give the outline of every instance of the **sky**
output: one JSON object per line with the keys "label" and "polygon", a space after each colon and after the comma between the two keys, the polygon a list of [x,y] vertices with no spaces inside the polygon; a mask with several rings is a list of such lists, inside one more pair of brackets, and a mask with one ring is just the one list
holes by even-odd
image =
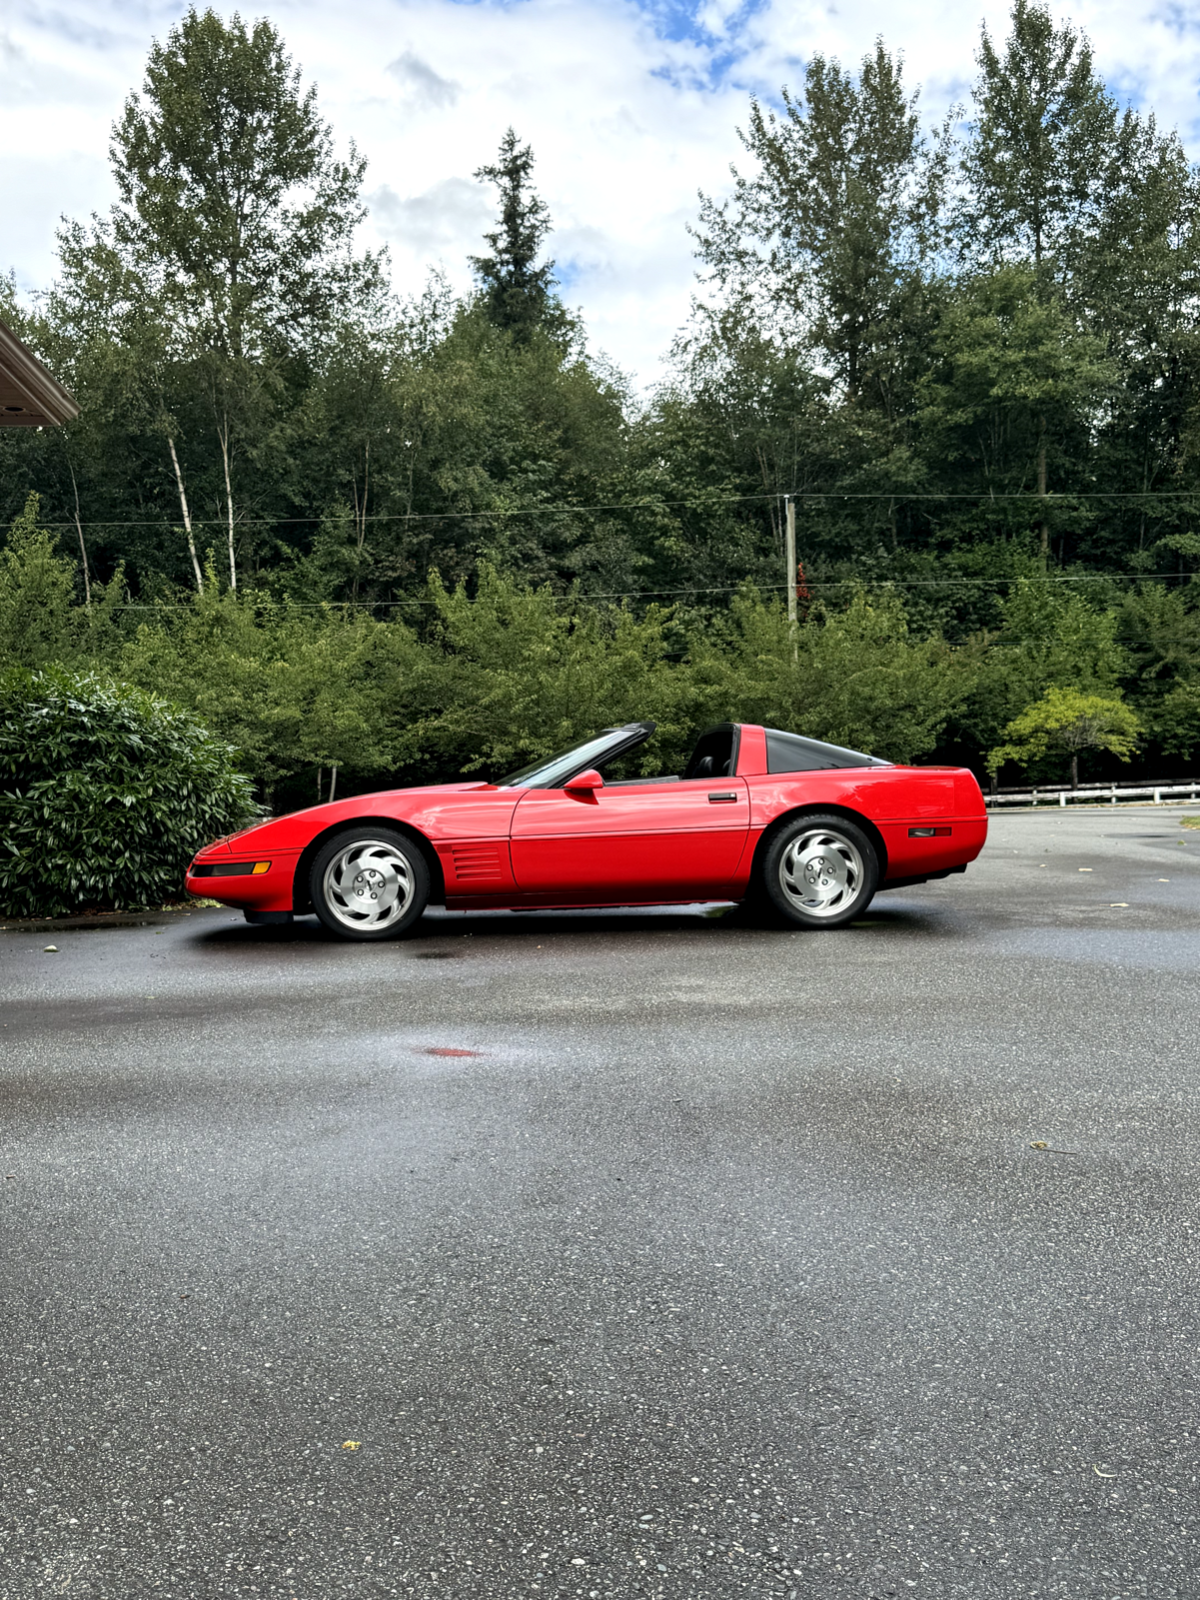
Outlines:
{"label": "sky", "polygon": [[[855,65],[879,36],[905,56],[906,76],[932,122],[967,97],[982,23],[1000,40],[1006,35],[1007,0],[873,0],[448,0],[250,0],[242,14],[271,17],[306,79],[318,84],[320,108],[342,150],[352,139],[369,161],[363,243],[388,245],[396,288],[417,291],[431,267],[441,266],[458,290],[470,285],[466,256],[479,251],[494,213],[494,192],[471,175],[494,155],[509,124],[536,155],[535,182],[555,221],[551,244],[566,302],[585,316],[591,342],[643,387],[656,380],[673,335],[687,319],[696,266],[686,225],[697,217],[697,191],[725,194],[751,94],[770,101],[801,80],[805,61],[818,51]],[[140,85],[150,41],[163,38],[186,7],[175,0],[19,0],[0,9],[0,108],[12,130],[0,153],[0,272],[14,271],[20,290],[32,294],[52,282],[58,219],[106,209],[115,196],[107,156],[109,131],[128,93]],[[1200,156],[1200,0],[1052,0],[1052,9],[1090,34],[1099,68],[1121,101],[1152,108]],[[223,15],[239,8],[214,0]]]}

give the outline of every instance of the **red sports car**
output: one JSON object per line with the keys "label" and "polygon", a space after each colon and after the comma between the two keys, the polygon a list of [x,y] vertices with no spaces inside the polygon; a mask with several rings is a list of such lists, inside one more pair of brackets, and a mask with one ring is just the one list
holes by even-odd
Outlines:
{"label": "red sports car", "polygon": [[249,922],[283,922],[311,910],[332,933],[353,940],[380,940],[410,933],[431,901],[452,908],[571,908],[753,899],[794,927],[832,928],[861,915],[878,889],[900,887],[964,871],[986,842],[987,817],[979,785],[967,769],[906,767],[783,731],[726,723],[703,731],[681,776],[621,777],[623,759],[655,731],[651,721],[607,729],[594,738],[493,782],[471,781],[387,791],[326,804],[254,826],[203,848],[188,869],[187,890],[241,909]]}

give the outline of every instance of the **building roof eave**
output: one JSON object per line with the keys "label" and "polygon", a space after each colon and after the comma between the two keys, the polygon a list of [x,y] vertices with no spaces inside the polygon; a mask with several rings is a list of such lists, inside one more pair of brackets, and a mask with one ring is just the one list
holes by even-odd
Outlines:
{"label": "building roof eave", "polygon": [[71,394],[57,382],[28,348],[4,323],[0,321],[0,427],[28,427],[57,426],[72,420],[79,415],[79,407]]}

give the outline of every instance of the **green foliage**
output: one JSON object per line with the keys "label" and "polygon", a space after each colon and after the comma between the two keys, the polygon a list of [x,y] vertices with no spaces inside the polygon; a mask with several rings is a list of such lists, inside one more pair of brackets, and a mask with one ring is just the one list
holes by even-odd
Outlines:
{"label": "green foliage", "polygon": [[1030,259],[1039,275],[1044,267],[1063,269],[1094,227],[1112,181],[1118,145],[1118,119],[1115,104],[1094,72],[1090,43],[1068,24],[1056,28],[1047,6],[1036,0],[1013,0],[1010,37],[1001,55],[984,29],[977,60],[981,74],[975,88],[976,115],[963,163],[971,194],[969,227],[977,245],[1000,259],[1010,258],[1014,248]]}
{"label": "green foliage", "polygon": [[655,720],[661,725],[644,752],[648,771],[680,754],[690,735],[687,677],[668,663],[663,614],[653,609],[639,620],[626,608],[597,609],[573,595],[562,601],[548,587],[522,588],[485,565],[473,599],[462,585],[448,591],[435,575],[429,586],[437,617],[431,633],[436,711],[425,719],[419,735],[442,767],[466,772],[511,770],[605,726],[637,718]]}
{"label": "green foliage", "polygon": [[530,146],[521,147],[511,126],[503,137],[496,163],[483,165],[473,174],[477,180],[490,180],[500,191],[499,227],[485,236],[494,254],[487,257],[469,257],[480,285],[487,314],[496,327],[511,333],[518,342],[526,341],[535,327],[565,332],[569,322],[555,294],[554,263],[548,260],[538,265],[537,258],[552,225],[546,205],[530,188],[534,158]]}
{"label": "green foliage", "polygon": [[752,100],[748,131],[740,136],[757,169],[750,176],[736,175],[733,199],[723,205],[704,199],[697,244],[711,283],[734,303],[749,305],[767,328],[777,319],[789,333],[808,328],[813,345],[833,363],[852,396],[868,387],[878,400],[889,379],[879,361],[902,321],[918,263],[928,247],[939,205],[945,157],[939,140],[931,153],[920,129],[915,96],[905,95],[900,62],[880,42],[864,60],[857,81],[836,62],[815,54],[808,63],[802,94],[782,89],[782,118]]}
{"label": "green foliage", "polygon": [[47,526],[78,536],[101,582],[123,565],[134,598],[203,585],[206,551],[219,550],[222,581],[320,601],[417,601],[431,568],[470,587],[480,558],[532,585],[653,601],[689,590],[692,609],[713,614],[740,583],[781,584],[781,494],[797,494],[799,551],[810,581],[947,585],[910,608],[910,626],[962,636],[995,624],[996,596],[1034,560],[1050,571],[1193,572],[1200,498],[1200,181],[1176,136],[1117,106],[1081,33],[1055,21],[1040,0],[1014,0],[1006,39],[983,36],[964,134],[927,126],[898,58],[880,41],[856,69],[815,55],[775,111],[750,103],[743,163],[727,205],[704,200],[697,228],[702,303],[675,343],[670,379],[643,400],[586,346],[583,327],[563,309],[554,285],[549,214],[533,187],[534,153],[510,131],[478,176],[496,184],[500,213],[475,264],[478,292],[458,301],[437,274],[413,301],[388,296],[381,258],[354,252],[365,168],[353,150],[343,159],[276,27],[192,7],[156,45],[114,134],[115,205],[106,217],[63,225],[58,281],[31,312],[3,280],[4,311],[81,399],[82,416],[64,431],[0,430],[0,517],[10,521],[36,490]]}
{"label": "green foliage", "polygon": [[48,664],[87,660],[103,653],[117,633],[116,616],[124,594],[120,574],[106,587],[97,589],[93,606],[75,606],[77,569],[74,562],[57,554],[57,538],[39,525],[39,502],[37,494],[29,494],[23,513],[15,519],[0,558],[0,668],[11,666],[41,667]]}
{"label": "green foliage", "polygon": [[763,602],[754,591],[745,591],[733,601],[728,629],[696,643],[692,656],[698,699],[705,709],[704,720],[737,720],[790,729],[905,763],[935,747],[942,729],[964,702],[972,684],[964,662],[940,639],[910,640],[902,605],[892,596],[873,601],[860,591],[842,613],[819,607],[803,627],[790,626],[782,605]]}
{"label": "green foliage", "polygon": [[152,695],[87,674],[52,668],[37,672],[11,668],[0,676],[0,903],[6,916],[63,915],[89,906],[118,907],[156,904],[180,893],[186,864],[199,846],[249,820],[253,810],[250,783],[234,770],[232,751],[181,711]]}
{"label": "green foliage", "polygon": [[305,91],[272,23],[261,18],[249,30],[236,12],[227,24],[215,11],[191,8],[149,55],[142,97],[130,95],[113,137],[114,172],[120,198],[112,217],[113,240],[125,258],[138,261],[167,298],[171,315],[226,358],[242,359],[264,346],[285,347],[328,322],[341,297],[370,263],[355,263],[346,251],[354,228],[366,213],[358,195],[366,164],[353,150],[347,163],[334,158],[330,130],[317,116],[315,87]]}
{"label": "green foliage", "polygon": [[238,749],[240,761],[269,799],[279,780],[314,767],[337,765],[350,774],[376,774],[398,766],[408,753],[407,734],[414,684],[421,674],[421,656],[413,635],[401,623],[383,624],[360,612],[328,607],[307,610],[263,596],[221,592],[212,574],[204,591],[184,607],[162,606],[117,652],[113,663],[123,680],[165,693]]}
{"label": "green foliage", "polygon": [[1177,682],[1159,699],[1148,708],[1153,734],[1165,753],[1190,758],[1200,745],[1200,680],[1193,678],[1186,681]]}
{"label": "green foliage", "polygon": [[24,511],[13,522],[6,546],[0,554],[0,662],[6,665],[22,664],[34,667],[69,658],[74,654],[74,618],[72,612],[75,582],[73,564],[56,556],[56,540],[38,524],[39,503],[37,494],[29,494]]}
{"label": "green foliage", "polygon": [[1117,697],[1083,693],[1071,688],[1049,688],[1040,700],[1029,706],[1003,729],[1006,741],[989,752],[986,765],[993,774],[1008,760],[1025,764],[1045,756],[1050,749],[1067,752],[1071,758],[1073,783],[1077,782],[1078,752],[1095,749],[1105,751],[1127,762],[1136,749],[1136,739],[1143,727],[1135,713]]}
{"label": "green foliage", "polygon": [[[965,278],[943,309],[932,344],[938,358],[917,387],[923,440],[932,460],[941,463],[960,486],[973,481],[983,492],[1030,491],[1037,489],[1038,457],[1048,440],[1055,451],[1055,466],[1069,470],[1072,454],[1083,450],[1088,424],[1115,385],[1116,370],[1106,357],[1103,339],[1080,328],[1059,301],[1040,290],[1032,267],[1010,266],[978,278]],[[1029,506],[1026,515],[1045,516],[1045,508]]]}
{"label": "green foliage", "polygon": [[[130,96],[111,148],[117,200],[107,217],[63,225],[58,280],[31,310],[0,277],[0,311],[82,400],[82,416],[63,430],[0,429],[0,517],[15,526],[0,557],[0,666],[88,665],[174,698],[234,745],[263,798],[312,796],[318,768],[354,784],[511,767],[609,721],[651,715],[662,727],[644,760],[673,766],[699,723],[756,718],[907,760],[932,754],[981,764],[1023,712],[1052,690],[1127,702],[1145,727],[1146,761],[1186,761],[1200,745],[1200,178],[1175,135],[1116,105],[1083,37],[1035,0],[1014,0],[1006,38],[983,37],[963,137],[926,125],[898,60],[881,41],[856,70],[814,55],[776,114],[752,101],[732,198],[700,206],[701,304],[675,341],[668,380],[641,400],[559,303],[532,151],[511,132],[477,176],[496,184],[500,211],[464,300],[438,275],[412,300],[387,294],[382,259],[354,252],[365,167],[353,150],[343,160],[275,26],[192,7],[151,51],[140,93]],[[783,496],[792,495],[810,600],[795,631],[783,614]]]}

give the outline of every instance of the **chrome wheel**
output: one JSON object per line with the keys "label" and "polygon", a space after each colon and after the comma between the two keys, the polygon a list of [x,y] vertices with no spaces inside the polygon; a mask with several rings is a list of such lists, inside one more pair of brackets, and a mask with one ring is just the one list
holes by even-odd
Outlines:
{"label": "chrome wheel", "polygon": [[321,879],[322,897],[330,919],[346,928],[362,933],[379,933],[391,927],[403,918],[413,899],[416,886],[413,865],[407,854],[394,842],[375,839],[356,839],[336,852],[326,866]]}
{"label": "chrome wheel", "polygon": [[806,828],[788,842],[781,855],[778,868],[779,886],[787,903],[808,918],[831,919],[842,915],[851,908],[862,893],[866,876],[862,855],[852,840],[844,834],[825,825]]}

